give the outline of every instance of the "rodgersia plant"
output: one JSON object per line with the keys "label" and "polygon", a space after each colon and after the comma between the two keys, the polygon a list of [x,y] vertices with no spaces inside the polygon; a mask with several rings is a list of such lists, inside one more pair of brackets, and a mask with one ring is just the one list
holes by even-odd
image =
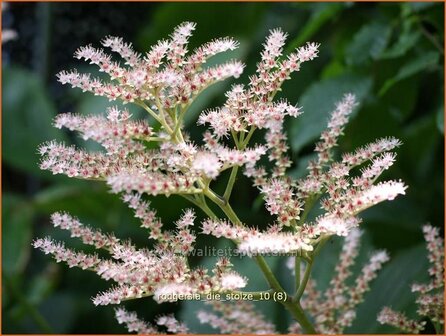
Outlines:
{"label": "rodgersia plant", "polygon": [[[361,302],[369,284],[388,257],[384,251],[376,252],[357,279],[354,291],[348,289],[345,282],[358,247],[360,214],[365,209],[405,193],[406,186],[400,181],[376,182],[380,175],[394,163],[395,155],[391,151],[401,144],[396,138],[379,139],[335,160],[333,150],[357,102],[355,96],[347,93],[336,105],[315,149],[318,157],[309,164],[307,177],[296,180],[285,175],[290,163],[284,119],[297,117],[303,112],[300,107],[284,99],[274,99],[284,82],[306,62],[317,58],[319,44],[308,43],[286,56],[281,55],[287,34],[278,29],[271,31],[266,40],[255,74],[250,77],[248,85],[235,84],[226,94],[226,103],[221,107],[204,111],[197,122],[210,128],[203,134],[203,144],[192,143],[182,125],[190,105],[201,92],[216,82],[241,75],[244,67],[238,60],[207,67],[206,61],[215,54],[235,49],[239,44],[231,38],[216,39],[190,52],[186,47],[196,24],[186,22],[177,27],[168,39],[160,41],[142,56],[120,38],[107,37],[101,43],[123,58],[121,64],[101,49],[90,46],[79,48],[74,55],[98,66],[111,79],[107,81],[74,71],[58,73],[58,81],[109,99],[138,105],[148,112],[148,120],[134,120],[128,111],[111,106],[104,116],[57,115],[54,126],[79,132],[84,139],[91,139],[101,144],[104,151],[90,152],[60,143],[48,142],[39,147],[42,169],[76,178],[106,181],[113,193],[119,193],[148,231],[148,237],[157,243],[154,249],[138,249],[129,241],[84,225],[76,218],[66,213],[56,213],[51,217],[54,226],[67,230],[87,244],[109,252],[110,259],[70,249],[50,238],[36,239],[34,246],[73,267],[91,270],[116,285],[92,298],[95,305],[118,304],[126,300],[152,296],[158,302],[203,298],[208,293],[241,294],[249,279],[237,274],[228,258],[221,258],[211,270],[189,267],[188,255],[193,249],[197,233],[232,239],[239,251],[254,259],[263,273],[269,288],[247,293],[251,299],[270,298],[284,305],[296,322],[291,331],[338,333],[353,322],[355,306]],[[275,327],[248,302],[210,302],[215,312],[197,312],[197,318],[224,333],[272,333]],[[231,196],[240,169],[263,194],[266,208],[276,219],[267,230],[260,230],[251,223],[243,223],[231,207]],[[333,235],[347,237],[331,286],[322,298],[310,277],[312,265],[324,244]],[[166,230],[145,196],[179,195],[189,201],[195,210],[187,209],[178,220],[174,231]],[[296,293],[286,293],[263,257],[271,252],[292,256],[296,289]],[[115,317],[131,331],[153,333],[159,330],[122,308],[117,308]],[[155,322],[165,331],[184,334],[189,329],[172,316],[161,316]],[[226,169],[230,171],[224,193],[219,195],[211,187]],[[319,204],[323,213],[313,221],[307,221],[308,212]],[[263,143],[251,143],[255,131],[264,135]],[[208,218],[197,224],[195,211],[202,210]],[[226,217],[222,219],[209,207],[212,202]]]}

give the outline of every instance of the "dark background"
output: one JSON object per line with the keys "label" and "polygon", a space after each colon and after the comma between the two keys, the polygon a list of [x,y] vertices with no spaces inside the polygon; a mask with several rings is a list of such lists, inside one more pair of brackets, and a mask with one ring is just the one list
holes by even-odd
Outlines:
{"label": "dark background", "polygon": [[[52,119],[59,112],[102,113],[109,103],[105,100],[61,85],[54,76],[58,71],[75,67],[80,70],[93,69],[71,57],[77,47],[91,43],[96,46],[105,35],[120,35],[143,53],[157,40],[167,36],[177,24],[187,20],[197,22],[197,29],[191,41],[191,48],[216,37],[233,36],[241,42],[240,49],[218,59],[240,58],[248,65],[239,81],[246,82],[248,75],[253,73],[265,37],[270,29],[281,26],[289,35],[288,52],[308,41],[321,42],[319,59],[308,63],[284,85],[281,95],[303,107],[306,114],[287,123],[294,165],[290,170],[291,175],[301,177],[319,134],[324,128],[333,103],[345,92],[356,92],[361,102],[340,143],[340,151],[348,151],[382,136],[397,136],[405,144],[397,150],[397,163],[385,174],[384,179],[402,179],[408,186],[407,195],[369,210],[363,214],[364,242],[359,260],[365,262],[372,250],[387,248],[392,258],[373,285],[365,303],[360,305],[354,325],[346,331],[353,333],[396,332],[377,323],[376,315],[383,304],[406,311],[411,318],[417,316],[409,284],[427,279],[427,262],[420,226],[427,223],[443,228],[444,198],[444,116],[444,53],[444,3],[433,3],[12,3],[3,14],[3,28],[17,30],[18,38],[3,45],[2,92],[2,295],[2,333],[122,333],[126,330],[115,321],[112,307],[94,307],[89,298],[110,286],[94,274],[58,264],[31,248],[32,239],[50,234],[57,239],[68,241],[67,234],[51,227],[49,217],[52,212],[64,210],[105,231],[114,231],[119,238],[131,237],[138,246],[148,245],[147,235],[116,195],[111,195],[103,184],[70,179],[38,170],[37,145],[55,138],[96,150],[95,144],[84,142],[75,135],[51,128]],[[174,312],[196,332],[213,332],[208,328],[199,325],[194,313],[201,303],[166,304],[158,305],[150,298],[126,303],[126,307],[135,310],[149,322],[161,313]],[[269,220],[257,192],[244,177],[239,177],[232,201],[241,218],[252,225],[264,226]],[[223,104],[225,91],[235,80],[229,80],[206,91],[193,106],[188,121],[192,137],[198,138],[203,129],[193,125],[201,109]],[[332,239],[316,262],[314,275],[321,289],[327,286],[340,248],[340,239]],[[157,197],[151,201],[168,227],[188,205],[181,199]],[[250,260],[236,259],[233,264],[250,278],[249,289],[265,289],[265,282]],[[279,331],[285,331],[289,322],[279,305],[263,303],[258,306],[276,324]],[[282,281],[291,286],[291,275],[284,265],[285,259],[277,258],[269,261]],[[208,236],[199,236],[198,245],[203,247],[215,243]],[[212,265],[210,261],[195,259],[194,264]],[[70,240],[67,245],[82,248],[78,241]]]}

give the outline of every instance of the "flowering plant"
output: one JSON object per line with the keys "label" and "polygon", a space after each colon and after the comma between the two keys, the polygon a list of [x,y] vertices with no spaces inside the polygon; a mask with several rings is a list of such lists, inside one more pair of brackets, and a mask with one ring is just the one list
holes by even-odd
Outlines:
{"label": "flowering plant", "polygon": [[[109,99],[135,104],[145,110],[153,120],[133,120],[129,110],[109,107],[105,116],[58,115],[54,126],[79,132],[84,139],[92,139],[103,146],[103,152],[90,152],[53,141],[40,145],[41,169],[77,178],[106,181],[113,193],[119,193],[157,245],[152,249],[137,249],[132,243],[84,225],[76,218],[66,213],[56,213],[51,217],[54,226],[70,231],[72,237],[79,237],[86,244],[109,252],[110,259],[73,250],[49,237],[35,240],[34,246],[73,267],[91,270],[106,280],[112,280],[117,285],[93,298],[94,305],[118,304],[126,300],[151,296],[158,302],[203,299],[209,294],[236,294],[243,302],[209,301],[216,313],[197,312],[198,319],[226,333],[273,333],[275,327],[242,298],[279,301],[296,321],[289,330],[310,333],[339,333],[352,324],[356,307],[384,262],[389,258],[385,251],[376,251],[357,279],[353,291],[345,283],[358,250],[360,213],[370,207],[405,193],[406,186],[400,181],[375,182],[393,163],[396,155],[391,151],[401,144],[393,137],[379,139],[337,159],[334,149],[348,119],[357,104],[355,96],[348,93],[337,103],[315,149],[318,157],[309,163],[307,177],[294,180],[285,174],[292,163],[287,155],[288,147],[283,123],[287,117],[299,117],[303,109],[283,99],[274,99],[283,83],[306,62],[317,58],[319,45],[311,42],[284,57],[283,52],[286,36],[280,29],[272,30],[266,40],[255,74],[250,77],[248,86],[234,85],[226,94],[226,102],[222,107],[206,110],[198,117],[198,124],[209,126],[200,145],[193,142],[184,130],[184,119],[197,96],[212,84],[230,77],[238,78],[245,66],[236,60],[209,67],[206,61],[216,54],[237,48],[238,43],[230,38],[216,39],[188,53],[187,44],[196,24],[186,22],[177,27],[168,39],[160,41],[142,56],[120,38],[106,37],[101,44],[122,56],[123,65],[104,52],[89,45],[78,49],[74,56],[97,66],[111,79],[107,81],[74,71],[58,73],[59,81]],[[249,280],[238,273],[228,258],[221,258],[211,270],[190,267],[188,257],[198,233],[233,240],[239,252],[255,259],[270,289],[247,292],[243,290]],[[267,211],[276,219],[266,231],[241,221],[231,206],[230,198],[240,169],[262,194]],[[342,254],[330,287],[321,298],[310,278],[313,262],[328,239],[334,235],[346,237]],[[197,224],[194,209],[186,209],[176,223],[176,231],[166,230],[145,196],[179,195],[206,214],[207,219]],[[287,294],[263,257],[269,254],[290,255],[295,279],[295,293]],[[137,333],[157,333],[158,329],[119,307],[115,312],[118,321]],[[171,333],[187,333],[189,328],[171,316],[162,316],[155,322]],[[220,195],[211,187],[226,169],[230,171],[224,193]],[[319,203],[322,213],[313,221],[306,220],[310,212]],[[263,134],[264,142],[251,144],[255,132]]]}

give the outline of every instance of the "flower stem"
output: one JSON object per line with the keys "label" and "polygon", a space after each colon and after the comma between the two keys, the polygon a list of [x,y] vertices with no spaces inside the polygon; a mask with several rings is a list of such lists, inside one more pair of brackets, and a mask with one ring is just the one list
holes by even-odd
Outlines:
{"label": "flower stem", "polygon": [[297,290],[293,299],[294,302],[299,302],[304,292],[310,276],[313,262],[312,260],[311,260],[307,262],[307,264],[303,278]]}
{"label": "flower stem", "polygon": [[231,194],[236,178],[239,166],[234,166],[232,169],[225,191],[223,197],[227,202],[229,201]]}
{"label": "flower stem", "polygon": [[300,273],[301,263],[301,259],[299,255],[296,255],[295,258],[295,266],[294,264],[295,272],[295,291],[297,292],[300,286]]}
{"label": "flower stem", "polygon": [[256,261],[263,273],[268,283],[271,287],[273,289],[277,292],[284,292],[284,291],[277,279],[272,272],[269,266],[263,257],[259,255],[255,257]]}
{"label": "flower stem", "polygon": [[[287,309],[298,322],[302,327],[306,333],[311,334],[316,334],[316,331],[311,323],[306,316],[302,308],[298,302],[293,302],[288,298],[284,301],[280,301]],[[265,277],[270,285],[276,292],[280,292],[285,293],[284,289],[283,289],[262,256],[256,256],[256,260]]]}
{"label": "flower stem", "polygon": [[317,334],[317,332],[305,314],[302,308],[299,303],[285,302],[283,302],[283,304],[302,327],[305,333],[310,334]]}
{"label": "flower stem", "polygon": [[254,132],[257,128],[254,126],[252,126],[248,134],[242,143],[242,148],[246,147],[249,142],[251,138],[254,133]]}

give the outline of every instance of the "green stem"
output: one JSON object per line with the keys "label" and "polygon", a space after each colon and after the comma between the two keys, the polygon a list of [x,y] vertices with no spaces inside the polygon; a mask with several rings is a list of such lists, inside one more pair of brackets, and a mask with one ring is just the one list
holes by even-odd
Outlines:
{"label": "green stem", "polygon": [[217,217],[213,212],[207,205],[205,201],[201,201],[201,202],[195,199],[189,195],[180,194],[180,196],[182,196],[184,198],[197,206],[211,218],[216,219]]}
{"label": "green stem", "polygon": [[[155,99],[155,103],[158,109],[159,115],[164,124],[167,126],[167,122],[165,118],[165,114],[164,109],[161,103],[159,98],[158,89],[156,89],[154,93]],[[172,134],[174,132],[169,128],[165,128],[168,129],[169,129]]]}
{"label": "green stem", "polygon": [[178,118],[175,119],[175,127],[173,132],[173,136],[177,139],[177,137],[180,141],[184,141],[183,137],[180,130],[183,122],[183,118],[185,113],[187,110],[187,108],[180,108],[178,115]]}
{"label": "green stem", "polygon": [[231,195],[231,194],[236,178],[239,166],[234,166],[232,169],[225,191],[223,197],[228,203]]}
{"label": "green stem", "polygon": [[233,138],[233,140],[237,148],[240,149],[240,145],[238,140],[236,132],[233,130],[231,130],[231,134]]}
{"label": "green stem", "polygon": [[227,203],[227,201],[223,198],[217,194],[212,190],[208,188],[205,188],[203,191],[204,195],[208,197],[210,199],[216,204],[220,207],[225,206]]}
{"label": "green stem", "polygon": [[326,236],[322,238],[314,250],[311,257],[312,259],[313,260],[320,252],[322,248],[326,243],[329,240],[330,236]]}
{"label": "green stem", "polygon": [[245,137],[245,132],[240,132],[239,143],[242,144],[243,144]]}
{"label": "green stem", "polygon": [[150,142],[156,142],[160,141],[159,142],[167,140],[165,138],[157,137],[150,137],[148,138],[142,139]]}
{"label": "green stem", "polygon": [[244,140],[241,146],[243,147],[241,148],[245,148],[249,142],[256,129],[256,127],[254,126],[252,126],[248,134]]}
{"label": "green stem", "polygon": [[[287,300],[281,302],[288,310],[296,320],[301,325],[305,332],[309,334],[316,334],[316,331],[311,323],[305,314],[302,308],[298,302],[293,302],[287,298]],[[285,292],[262,256],[257,256],[255,258],[266,279],[269,284],[276,292],[280,292],[285,293]]]}
{"label": "green stem", "polygon": [[300,304],[296,303],[287,302],[283,302],[283,304],[288,310],[292,315],[299,323],[303,329],[305,333],[310,334],[317,334],[317,333],[310,321],[305,314]]}
{"label": "green stem", "polygon": [[135,101],[135,104],[141,107],[147,111],[150,115],[164,127],[163,121],[160,119],[158,115],[143,102],[141,101]]}
{"label": "green stem", "polygon": [[296,255],[295,258],[295,291],[297,292],[300,286],[300,273],[301,259],[299,255]]}
{"label": "green stem", "polygon": [[304,274],[302,281],[299,286],[297,290],[293,299],[294,302],[299,302],[304,292],[310,276],[313,262],[312,260],[310,261],[308,261]]}
{"label": "green stem", "polygon": [[254,257],[256,261],[263,273],[268,283],[271,287],[273,289],[277,292],[285,292],[280,284],[277,279],[272,272],[269,266],[266,262],[263,256],[258,255]]}

